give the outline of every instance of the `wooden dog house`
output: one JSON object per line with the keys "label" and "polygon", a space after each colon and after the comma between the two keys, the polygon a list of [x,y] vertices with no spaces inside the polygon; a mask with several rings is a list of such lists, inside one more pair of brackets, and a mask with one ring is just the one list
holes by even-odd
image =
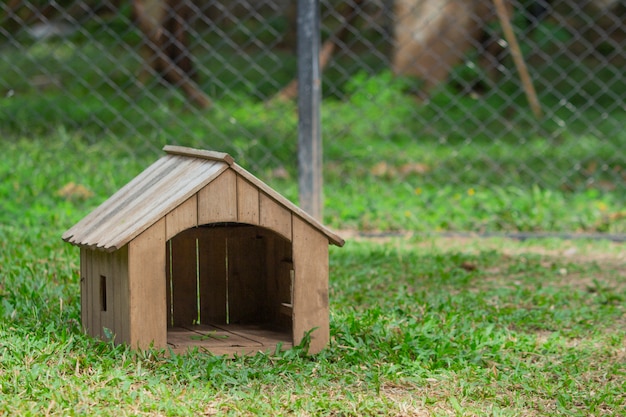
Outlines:
{"label": "wooden dog house", "polygon": [[140,348],[152,346],[182,351],[194,346],[219,354],[247,353],[296,345],[311,330],[310,352],[318,352],[329,340],[328,281],[328,244],[342,246],[345,241],[234,162],[227,154],[166,145],[166,155],[158,160],[65,233],[62,239],[80,247],[81,313],[83,326],[89,335]]}

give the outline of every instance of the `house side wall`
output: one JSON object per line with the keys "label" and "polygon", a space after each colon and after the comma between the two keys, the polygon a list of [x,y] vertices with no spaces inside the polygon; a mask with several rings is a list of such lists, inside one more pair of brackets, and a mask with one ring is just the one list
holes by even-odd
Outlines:
{"label": "house side wall", "polygon": [[128,245],[125,246],[114,253],[115,262],[114,262],[116,273],[119,278],[116,282],[116,292],[117,296],[113,305],[117,314],[115,318],[117,333],[116,341],[122,343],[130,343],[129,322],[129,268]]}
{"label": "house side wall", "polygon": [[112,338],[117,343],[128,342],[128,251],[126,246],[119,250],[109,253],[91,249],[81,248],[81,318],[83,327],[88,335],[106,340]]}
{"label": "house side wall", "polygon": [[[209,294],[212,290],[204,286],[215,283],[202,274],[210,274],[227,277],[231,304],[238,307],[232,318],[246,322],[255,319],[264,319],[293,330],[293,343],[298,344],[306,333],[313,329],[310,351],[314,354],[324,348],[329,340],[328,289],[328,236],[288,208],[267,190],[233,170],[227,169],[211,182],[167,213],[159,220],[120,249],[110,253],[81,247],[81,319],[88,334],[102,338],[113,335],[116,343],[128,343],[132,348],[167,347],[169,300],[175,298],[176,294],[168,294],[168,258],[175,255],[174,247],[170,252],[166,243],[171,239],[171,246],[177,236],[191,233],[193,243],[186,246],[183,251],[195,259],[195,241],[201,253],[210,253],[209,257],[199,257],[200,294]],[[224,233],[197,226],[230,222],[254,225],[260,228],[224,228]],[[213,317],[225,309],[214,312],[217,301],[205,296],[210,305],[201,304],[201,317]],[[267,312],[263,317],[256,317],[258,309]],[[225,265],[227,257],[234,263]],[[213,270],[218,264],[220,271]]]}
{"label": "house side wall", "polygon": [[93,329],[91,306],[92,303],[90,294],[91,292],[91,284],[92,279],[91,274],[91,259],[90,254],[91,250],[81,247],[80,250],[80,285],[81,299],[81,322],[83,330],[87,335],[93,335],[92,329]]}
{"label": "house side wall", "polygon": [[163,348],[167,345],[166,278],[165,274],[166,240],[165,218],[162,218],[128,244],[129,300],[129,343],[131,347],[148,348],[152,344],[157,348]]}
{"label": "house side wall", "polygon": [[328,238],[298,217],[293,215],[293,261],[294,265],[293,312],[293,333],[294,345],[299,344],[305,334],[315,328],[311,334],[310,353],[317,353],[325,347],[329,340],[329,308],[328,285]]}

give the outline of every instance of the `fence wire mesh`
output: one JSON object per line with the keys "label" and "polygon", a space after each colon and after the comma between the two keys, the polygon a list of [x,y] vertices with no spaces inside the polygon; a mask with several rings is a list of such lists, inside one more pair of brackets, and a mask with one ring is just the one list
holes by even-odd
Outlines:
{"label": "fence wire mesh", "polygon": [[[344,208],[329,211],[332,225],[362,228],[403,228],[453,230],[512,230],[626,233],[624,202],[626,198],[626,79],[623,68],[626,61],[626,4],[619,0],[527,0],[523,1],[445,0],[325,0],[322,4],[323,128],[328,203],[332,207],[351,203],[363,205],[358,215]],[[295,109],[296,41],[296,1],[279,0],[251,1],[187,0],[7,0],[0,5],[0,129],[5,140],[66,134],[90,143],[109,142],[130,156],[157,155],[164,144],[178,144],[230,152],[237,161],[292,197],[296,163],[297,113]],[[474,197],[473,207],[495,204],[494,209],[481,211],[471,223],[455,222],[454,211],[434,224],[420,224],[421,210],[439,203],[427,199],[425,194],[443,191],[449,204],[463,210],[462,197]],[[527,211],[546,220],[527,223],[517,218],[521,205],[535,205]],[[550,214],[541,211],[545,200],[562,199],[563,210]],[[477,199],[484,189],[490,198],[498,204]],[[572,217],[570,222],[558,222],[564,212]],[[389,202],[381,208],[374,203],[382,198]],[[516,199],[517,192],[532,196],[528,199]]]}

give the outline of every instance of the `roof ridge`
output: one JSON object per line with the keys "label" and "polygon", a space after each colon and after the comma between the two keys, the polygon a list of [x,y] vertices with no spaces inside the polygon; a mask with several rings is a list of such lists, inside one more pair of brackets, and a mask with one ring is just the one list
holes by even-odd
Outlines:
{"label": "roof ridge", "polygon": [[193,148],[180,146],[171,145],[167,145],[162,149],[167,153],[173,155],[185,156],[225,162],[229,165],[234,165],[234,158],[227,153],[197,149]]}

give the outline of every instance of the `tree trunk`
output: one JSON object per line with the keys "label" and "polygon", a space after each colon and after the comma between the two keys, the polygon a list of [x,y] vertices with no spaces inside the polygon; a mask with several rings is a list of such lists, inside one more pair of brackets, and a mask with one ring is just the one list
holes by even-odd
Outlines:
{"label": "tree trunk", "polygon": [[144,67],[139,77],[139,81],[143,84],[151,73],[156,73],[167,82],[182,89],[192,103],[201,108],[208,108],[211,104],[210,100],[193,80],[195,75],[191,54],[188,48],[187,37],[191,12],[189,5],[185,0],[133,0],[133,10],[136,23],[143,35],[142,53],[144,61]]}

